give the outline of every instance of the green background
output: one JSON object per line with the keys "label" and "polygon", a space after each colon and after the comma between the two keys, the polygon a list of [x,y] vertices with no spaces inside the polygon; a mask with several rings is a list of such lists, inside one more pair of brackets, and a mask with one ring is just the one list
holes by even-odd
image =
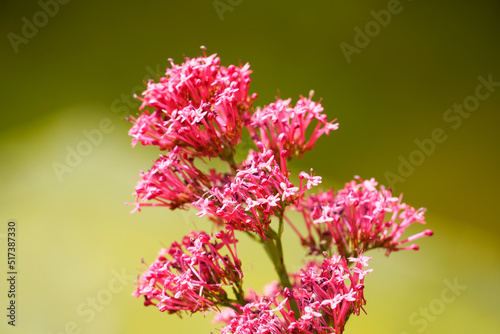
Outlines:
{"label": "green background", "polygon": [[[405,203],[428,208],[427,221],[435,236],[418,241],[421,251],[394,253],[387,259],[382,252],[371,252],[373,273],[366,278],[367,315],[350,318],[345,333],[492,333],[500,328],[498,313],[500,268],[498,235],[499,131],[500,86],[454,129],[443,117],[448,109],[472,99],[481,76],[500,82],[500,7],[498,1],[401,1],[390,21],[377,29],[372,11],[386,10],[391,1],[235,1],[220,17],[212,1],[71,1],[61,5],[45,23],[38,1],[3,1],[0,5],[1,48],[0,195],[0,333],[178,333],[216,333],[210,315],[185,316],[182,320],[143,306],[131,295],[134,277],[141,272],[141,256],[150,263],[159,249],[184,236],[189,229],[209,229],[209,223],[192,215],[155,207],[130,216],[132,194],[140,170],[148,170],[158,153],[153,148],[131,147],[123,114],[136,114],[138,103],[129,97],[144,88],[144,80],[163,72],[169,57],[180,63],[184,58],[200,55],[200,45],[206,45],[209,53],[218,53],[224,65],[249,61],[253,70],[251,91],[260,94],[255,106],[271,103],[276,95],[296,99],[314,89],[316,98],[320,98],[330,119],[337,118],[341,129],[319,140],[316,150],[291,165],[294,173],[311,168],[324,179],[321,189],[340,188],[356,174],[389,185],[388,172],[396,174],[402,160],[418,156],[416,140],[424,141],[439,127],[447,138],[400,182],[391,184],[395,194],[404,193]],[[6,232],[9,218],[18,222],[18,308],[16,328],[7,325]],[[262,286],[275,277],[264,252],[241,235],[241,253],[247,286],[261,292]],[[109,119],[111,129],[70,172],[57,176],[53,162],[64,163],[69,149],[74,149],[86,139],[83,132],[98,129],[102,119]],[[298,270],[304,253],[290,231],[285,231],[288,268]],[[24,17],[31,23],[35,17],[40,26],[25,42],[14,47],[8,37],[23,34]],[[355,45],[356,31],[368,28],[371,35],[347,60],[339,44]],[[446,282],[462,285],[453,302],[442,302]],[[430,309],[428,320],[420,313]]]}

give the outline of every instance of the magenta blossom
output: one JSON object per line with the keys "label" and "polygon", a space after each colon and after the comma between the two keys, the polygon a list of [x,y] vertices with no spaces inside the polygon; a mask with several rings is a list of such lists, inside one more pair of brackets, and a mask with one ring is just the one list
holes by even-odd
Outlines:
{"label": "magenta blossom", "polygon": [[166,311],[173,313],[184,311],[194,312],[199,311],[204,312],[210,309],[219,310],[218,305],[230,305],[231,301],[224,287],[230,287],[238,295],[242,295],[241,286],[242,277],[241,264],[236,251],[236,241],[233,231],[225,232],[221,231],[212,237],[203,232],[192,232],[182,240],[182,244],[175,243],[168,249],[162,249],[157,258],[142,275],[138,283],[137,288],[133,295],[145,297],[145,305],[154,305],[162,312]]}
{"label": "magenta blossom", "polygon": [[[379,186],[375,179],[363,180],[357,177],[336,193],[332,190],[311,194],[313,187],[320,185],[323,179],[311,172],[300,172],[294,186],[290,179],[289,161],[314,148],[319,137],[338,129],[336,120],[328,121],[320,102],[312,101],[313,92],[307,97],[303,97],[293,106],[290,99],[280,99],[262,108],[252,109],[256,94],[249,94],[250,72],[249,64],[224,67],[216,55],[206,56],[205,51],[202,57],[187,59],[180,65],[173,64],[157,82],[150,81],[142,96],[141,115],[129,118],[133,124],[129,132],[133,144],[156,145],[162,153],[149,171],[141,174],[141,179],[135,189],[136,211],[145,206],[163,206],[173,209],[197,208],[199,217],[207,216],[221,231],[213,235],[202,232],[192,232],[180,242],[160,251],[158,256],[139,277],[134,295],[143,298],[145,306],[153,305],[162,312],[178,314],[217,311],[214,321],[223,323],[222,334],[283,333],[308,334],[341,334],[350,316],[360,314],[366,304],[364,292],[365,276],[373,270],[365,269],[370,258],[363,255],[370,249],[383,248],[387,255],[394,251],[419,248],[412,241],[434,233],[428,230],[406,237],[406,229],[415,223],[425,224],[423,208],[416,209],[402,202],[402,197],[393,197],[391,191]],[[263,247],[273,266],[278,281],[271,281],[261,294],[250,289],[244,294],[242,265],[236,250],[235,230],[244,232]],[[293,274],[288,271],[282,241],[287,223],[316,260],[308,258],[304,268]],[[235,146],[240,142],[245,126],[255,146],[244,161],[238,161]],[[295,209],[303,219],[303,226],[291,221],[287,209]]]}
{"label": "magenta blossom", "polygon": [[210,56],[206,56],[186,60],[182,65],[176,65],[171,61],[172,68],[167,69],[165,77],[161,77],[159,82],[149,82],[146,91],[143,92],[141,111],[145,106],[150,108],[137,118],[131,116],[130,120],[135,124],[128,133],[133,137],[133,146],[139,142],[145,145],[155,145],[164,150],[177,146],[192,155],[229,159],[232,155],[233,147],[240,142],[242,128],[243,114],[249,110],[256,95],[249,96],[250,71],[248,64],[239,67],[232,65],[226,68],[220,65],[220,58],[214,54]]}
{"label": "magenta blossom", "polygon": [[384,248],[387,254],[393,251],[410,249],[417,250],[418,246],[414,244],[404,245],[407,243],[424,236],[430,236],[434,233],[429,229],[406,238],[402,239],[402,235],[409,226],[414,223],[425,224],[424,217],[425,209],[421,208],[417,210],[402,202],[402,197],[392,197],[391,191],[383,188],[377,189],[377,182],[373,179],[363,181],[358,176],[335,195],[333,190],[311,196],[297,206],[297,210],[302,212],[308,231],[307,237],[302,236],[298,232],[303,244],[309,246],[312,253],[327,251],[332,252],[331,247],[336,246],[338,253],[344,256],[351,256],[375,248]]}
{"label": "magenta blossom", "polygon": [[266,232],[271,222],[271,217],[281,217],[285,207],[296,202],[299,189],[288,180],[288,171],[283,172],[274,159],[272,151],[268,150],[263,152],[251,152],[248,158],[236,172],[234,178],[222,187],[214,186],[201,198],[193,204],[200,210],[198,216],[210,215],[218,217],[227,225],[238,230],[254,232],[266,239]]}
{"label": "magenta blossom", "polygon": [[[327,122],[327,114],[323,114],[323,108],[319,102],[311,101],[313,93],[312,91],[308,98],[301,96],[295,107],[290,107],[291,99],[284,100],[278,99],[276,102],[255,111],[248,123],[247,127],[255,140],[263,143],[263,145],[272,150],[277,160],[282,156],[288,160],[297,157],[301,157],[307,151],[313,149],[318,138],[324,134],[328,135],[330,131],[338,129],[338,123],[333,123],[336,121]],[[310,135],[307,130],[312,131]]]}
{"label": "magenta blossom", "polygon": [[151,169],[146,173],[141,173],[141,179],[135,189],[137,200],[135,210],[139,210],[143,206],[166,206],[172,209],[178,208],[197,200],[203,193],[211,187],[213,183],[224,178],[221,174],[219,174],[212,170],[209,175],[200,171],[194,164],[194,159],[190,157],[185,153],[180,151],[179,147],[175,147],[164,156],[160,156]]}
{"label": "magenta blossom", "polygon": [[367,270],[363,269],[370,257],[349,258],[350,261],[355,263],[355,267],[349,267],[345,258],[339,255],[335,255],[330,258],[326,257],[320,266],[313,262],[295,276],[300,288],[293,294],[301,310],[301,317],[292,328],[305,329],[308,322],[313,321],[315,326],[329,333],[334,329],[336,333],[342,333],[345,323],[351,314],[359,314],[366,302],[364,298],[364,277],[373,270]]}
{"label": "magenta blossom", "polygon": [[[302,333],[306,334],[318,333],[325,334],[334,332],[339,334],[343,332],[346,321],[351,314],[359,315],[360,311],[365,303],[364,294],[364,278],[371,270],[362,269],[367,265],[368,257],[351,258],[350,261],[355,263],[355,267],[349,267],[346,260],[339,256],[335,256],[325,259],[320,266],[313,262],[309,263],[306,269],[295,275],[295,282],[292,290],[288,288],[267,295],[257,296],[245,305],[240,307],[238,312],[231,311],[230,316],[220,319],[228,324],[221,329],[222,334],[265,333]],[[295,313],[294,308],[299,312]]]}

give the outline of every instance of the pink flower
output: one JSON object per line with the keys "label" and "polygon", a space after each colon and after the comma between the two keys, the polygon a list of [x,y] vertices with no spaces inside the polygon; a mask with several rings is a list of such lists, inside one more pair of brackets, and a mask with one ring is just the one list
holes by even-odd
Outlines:
{"label": "pink flower", "polygon": [[239,67],[232,65],[225,67],[220,65],[220,58],[214,55],[190,59],[186,58],[183,64],[177,65],[171,60],[171,68],[167,69],[165,77],[161,77],[159,82],[149,82],[147,88],[143,94],[141,110],[146,107],[150,108],[137,118],[130,117],[131,122],[135,123],[128,133],[133,137],[133,146],[139,142],[145,145],[157,145],[161,150],[171,149],[178,146],[184,151],[194,156],[217,157],[228,159],[233,153],[233,147],[240,142],[243,118],[243,114],[249,110],[256,95],[249,96],[250,71],[248,64]]}
{"label": "pink flower", "polygon": [[225,224],[238,230],[254,232],[266,239],[265,234],[273,216],[278,217],[282,215],[285,207],[296,202],[298,188],[294,187],[288,179],[288,175],[283,173],[280,167],[274,160],[272,151],[268,150],[264,152],[251,152],[248,158],[236,172],[235,177],[222,186],[214,186],[193,204],[200,210],[199,216],[207,214],[221,218]]}
{"label": "pink flower", "polygon": [[[236,241],[233,231],[225,232],[221,231],[212,237],[203,232],[192,232],[182,240],[182,245],[175,242],[168,250],[162,249],[157,258],[142,275],[137,284],[137,288],[133,295],[145,297],[145,305],[155,305],[161,312],[178,313],[179,311],[204,312],[210,309],[218,310],[219,303],[228,301],[228,296],[223,287],[231,287],[236,291],[241,291],[242,278],[241,263],[237,256],[236,249]],[[223,249],[227,252],[226,256],[220,253]]]}
{"label": "pink flower", "polygon": [[368,257],[360,255],[358,258],[352,257],[351,257],[347,259],[351,262],[359,263],[362,267],[367,266],[368,266],[368,263],[367,263],[371,258],[372,257]]}
{"label": "pink flower", "polygon": [[[138,278],[134,295],[144,298],[144,306],[154,305],[159,311],[177,314],[218,311],[214,321],[225,323],[221,334],[281,333],[320,334],[343,333],[346,322],[352,314],[359,315],[366,303],[364,296],[364,279],[373,269],[366,269],[371,258],[363,255],[367,249],[384,248],[387,255],[393,251],[419,248],[412,241],[433,234],[430,229],[405,237],[407,227],[415,223],[425,224],[423,208],[417,210],[402,202],[402,197],[395,197],[373,179],[365,180],[357,177],[336,193],[332,190],[306,196],[314,186],[321,184],[322,178],[313,174],[313,170],[298,174],[299,184],[297,188],[289,179],[288,161],[313,149],[319,137],[339,128],[335,120],[329,122],[320,102],[312,101],[313,91],[292,106],[291,99],[279,99],[267,106],[251,111],[256,94],[249,94],[250,72],[249,64],[224,67],[215,53],[207,57],[204,49],[203,56],[190,59],[178,66],[170,59],[171,66],[157,83],[150,79],[142,96],[141,115],[128,119],[134,124],[129,132],[133,144],[154,145],[164,152],[149,171],[141,174],[141,179],[135,189],[137,211],[144,206],[164,206],[174,209],[195,206],[200,217],[206,216],[224,230],[211,235],[204,232],[193,232],[167,249],[162,249],[157,257]],[[236,247],[235,230],[244,231],[263,245],[280,280],[268,284],[261,295],[250,289],[245,296],[242,286],[243,275]],[[282,245],[283,221],[287,222],[310,251],[309,255],[323,255],[322,261],[309,261],[301,271],[291,275],[286,269]],[[235,161],[235,147],[241,140],[243,127],[247,128],[256,147],[241,164]],[[297,228],[284,213],[291,206],[303,215],[305,228]],[[200,166],[215,158],[228,163],[223,172]]]}
{"label": "pink flower", "polygon": [[[276,284],[265,294],[260,296],[255,295],[245,306],[240,306],[238,311],[220,332],[233,334],[246,333],[314,333],[326,334],[334,332],[339,334],[343,332],[345,323],[351,314],[359,315],[365,302],[363,291],[364,276],[371,271],[362,269],[362,263],[366,263],[370,258],[353,259],[357,266],[350,268],[347,264],[346,260],[339,256],[326,257],[321,265],[311,262],[299,273],[294,276],[295,280],[292,291],[288,287],[281,291]],[[296,305],[299,313],[297,315],[292,309],[292,304]]]}
{"label": "pink flower", "polygon": [[338,294],[331,299],[326,299],[321,302],[321,305],[326,305],[330,307],[331,309],[335,309],[342,301],[344,299],[344,295]]}
{"label": "pink flower", "polygon": [[227,308],[217,313],[214,317],[212,321],[213,325],[215,323],[222,322],[227,324],[233,319],[238,316],[234,309],[230,308]]}
{"label": "pink flower", "polygon": [[[310,306],[305,306],[304,309],[304,315],[301,316],[301,320],[311,321],[315,317],[320,317],[323,315],[319,312],[316,312],[314,308]],[[317,302],[315,306],[318,305]]]}
{"label": "pink flower", "polygon": [[322,264],[318,266],[313,262],[308,264],[307,269],[302,269],[300,273],[295,275],[296,282],[295,286],[300,287],[301,295],[295,294],[301,315],[298,324],[293,325],[293,328],[304,328],[300,321],[313,321],[313,328],[317,328],[323,330],[328,333],[335,331],[335,333],[342,333],[347,318],[353,313],[359,316],[359,313],[365,303],[363,292],[363,284],[365,275],[373,270],[364,270],[361,263],[366,263],[370,258],[364,257],[362,260],[356,261],[356,265],[353,269],[348,266],[346,260],[339,256],[335,256],[325,258]]}
{"label": "pink flower", "polygon": [[310,175],[305,172],[301,172],[299,175],[300,180],[302,185],[302,180],[305,179],[307,180],[307,184],[306,185],[307,189],[311,189],[313,187],[311,186],[316,186],[320,184],[322,181],[322,177],[320,176],[313,176],[312,173],[312,168],[311,171],[311,175]]}
{"label": "pink flower", "polygon": [[297,193],[299,189],[298,187],[289,187],[285,182],[281,182],[280,185],[281,190],[282,188],[282,201],[283,201],[288,198],[293,198]]}
{"label": "pink flower", "polygon": [[385,248],[387,256],[391,251],[410,249],[418,249],[417,245],[404,245],[407,243],[424,236],[430,236],[434,233],[429,229],[401,240],[404,232],[413,223],[425,224],[423,208],[417,210],[401,201],[401,197],[393,197],[390,191],[383,188],[377,190],[377,182],[373,179],[363,181],[358,176],[336,194],[332,191],[309,196],[309,198],[295,207],[303,214],[308,230],[308,236],[303,236],[299,233],[302,243],[310,247],[312,253],[318,253],[324,251],[330,251],[331,247],[336,246],[338,253],[346,257],[361,253],[367,250],[375,248]]}
{"label": "pink flower", "polygon": [[[295,107],[290,107],[291,99],[284,100],[278,99],[276,102],[255,111],[251,118],[247,123],[247,127],[251,133],[252,137],[274,152],[275,159],[282,164],[281,159],[282,154],[284,159],[288,160],[295,157],[301,157],[305,152],[314,148],[317,139],[324,134],[328,135],[330,131],[338,129],[338,123],[331,122],[327,122],[327,115],[322,113],[324,109],[319,102],[311,101],[313,93],[312,90],[308,99],[301,96]],[[310,126],[314,127],[310,135],[306,133]]]}
{"label": "pink flower", "polygon": [[211,187],[214,182],[223,178],[223,176],[212,171],[209,175],[200,171],[194,164],[194,159],[180,151],[179,147],[175,147],[166,155],[161,156],[147,173],[141,173],[141,179],[135,189],[137,199],[135,212],[144,206],[166,206],[172,209],[178,208],[197,200],[206,191]]}
{"label": "pink flower", "polygon": [[[310,175],[305,172],[301,172],[299,175],[300,183],[299,189],[300,189],[299,193],[299,197],[303,196],[307,188],[307,190],[309,190],[314,186],[321,184],[322,180],[322,176],[315,176],[313,175],[313,171],[312,168],[310,172],[311,174]],[[308,182],[304,185],[303,183],[304,179]]]}
{"label": "pink flower", "polygon": [[288,333],[287,328],[293,317],[287,313],[283,308],[288,308],[284,305],[280,305],[279,301],[273,296],[268,297],[264,295],[257,300],[249,303],[241,307],[238,315],[230,320],[228,324],[221,329],[221,334],[240,334],[263,333]]}

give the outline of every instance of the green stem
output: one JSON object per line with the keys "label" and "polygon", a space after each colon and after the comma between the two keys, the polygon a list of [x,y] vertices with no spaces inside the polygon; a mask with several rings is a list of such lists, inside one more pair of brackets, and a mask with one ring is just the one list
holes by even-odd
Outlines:
{"label": "green stem", "polygon": [[281,284],[283,288],[287,287],[291,289],[291,285],[285,265],[284,260],[281,241],[279,238],[273,239],[268,237],[268,241],[262,241],[263,246],[271,260],[274,266],[275,270],[278,275]]}
{"label": "green stem", "polygon": [[[262,238],[261,242],[265,250],[272,262],[274,266],[276,272],[279,278],[282,288],[288,288],[292,291],[292,285],[290,281],[289,276],[284,263],[284,258],[282,245],[281,238],[283,231],[283,215],[279,216],[279,221],[278,234],[273,229],[269,228],[269,229],[266,233],[267,240],[265,242]],[[290,305],[294,313],[297,319],[299,315],[298,306],[294,300],[290,300]]]}
{"label": "green stem", "polygon": [[244,306],[246,302],[242,303],[239,301],[232,300],[229,300],[219,303],[220,306],[223,306],[231,308],[236,311],[239,312],[239,308],[236,304]]}
{"label": "green stem", "polygon": [[242,279],[237,286],[233,286],[233,291],[237,299],[236,303],[240,304],[241,305],[245,305],[246,303],[245,299],[244,298],[244,293],[242,285]]}
{"label": "green stem", "polygon": [[234,155],[235,153],[234,149],[230,148],[226,148],[223,153],[219,156],[223,161],[227,162],[230,168],[231,172],[231,174],[235,175],[237,170],[237,165],[234,159]]}

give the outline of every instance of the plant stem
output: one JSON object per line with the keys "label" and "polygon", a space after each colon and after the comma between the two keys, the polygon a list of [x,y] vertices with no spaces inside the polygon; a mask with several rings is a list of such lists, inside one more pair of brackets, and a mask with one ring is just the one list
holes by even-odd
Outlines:
{"label": "plant stem", "polygon": [[285,265],[283,256],[281,240],[279,239],[273,239],[269,238],[266,242],[262,242],[263,245],[268,255],[273,263],[275,270],[278,275],[281,284],[283,288],[287,287],[291,289],[291,285]]}
{"label": "plant stem", "polygon": [[[292,292],[292,285],[290,281],[289,276],[284,263],[284,258],[281,239],[282,234],[283,230],[283,215],[279,216],[279,221],[278,234],[270,228],[266,234],[267,239],[266,241],[262,239],[261,242],[273,264],[276,272],[279,278],[282,288],[289,288]],[[298,306],[294,300],[290,300],[290,306],[294,312],[296,319],[299,315]]]}
{"label": "plant stem", "polygon": [[220,159],[228,163],[232,175],[235,175],[238,168],[236,167],[238,167],[234,159],[234,155],[235,153],[234,149],[230,148],[224,150],[223,154],[219,155]]}

